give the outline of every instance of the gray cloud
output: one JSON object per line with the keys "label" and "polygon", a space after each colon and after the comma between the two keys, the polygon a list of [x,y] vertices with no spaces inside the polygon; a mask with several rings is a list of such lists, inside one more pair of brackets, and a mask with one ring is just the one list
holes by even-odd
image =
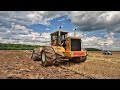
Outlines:
{"label": "gray cloud", "polygon": [[120,11],[0,11],[0,26],[4,26],[9,28],[11,25],[11,23],[16,23],[14,24],[25,26],[33,24],[42,24],[49,25],[48,21],[54,19],[54,18],[63,16],[67,15],[68,17],[71,21],[71,23],[75,24],[78,30],[83,31],[92,31],[97,30],[106,29],[107,32],[114,32],[118,33],[120,32],[119,28],[120,26],[119,22],[120,24]]}
{"label": "gray cloud", "polygon": [[1,27],[0,32],[0,43],[19,43],[24,44],[22,43],[27,44],[34,44],[39,45],[48,41],[50,41],[49,34],[51,33],[45,33],[45,32],[41,34],[37,32],[33,32],[32,30],[28,29],[24,26],[18,25],[13,24],[9,29],[5,27]]}
{"label": "gray cloud", "polygon": [[[120,11],[0,11],[0,43],[17,43],[36,44],[40,45],[39,44],[43,45],[50,41],[50,33],[45,33],[45,32],[41,34],[32,30],[26,28],[26,26],[34,24],[39,24],[50,25],[50,23],[48,23],[48,21],[54,19],[54,18],[63,16],[67,15],[68,18],[66,19],[70,19],[72,24],[76,25],[78,31],[90,31],[100,30],[103,29],[107,31],[108,33],[109,34],[104,37],[97,37],[93,36],[91,37],[84,35],[83,35],[79,32],[78,32],[78,36],[82,36],[83,42],[86,46],[93,46],[97,45],[99,47],[100,45],[104,46],[103,45],[105,42],[109,44],[109,47],[111,47],[115,49],[120,49],[119,44],[120,46],[120,40],[116,38],[114,38],[114,33],[120,33]],[[90,41],[95,42],[97,42],[97,44],[95,43],[90,43]],[[71,32],[70,34],[72,35]],[[46,30],[48,30],[47,28]]]}
{"label": "gray cloud", "polygon": [[[106,49],[111,50],[120,50],[120,38],[116,38],[114,37],[114,33],[112,32],[105,35],[104,36],[104,37],[89,36],[86,35],[88,34],[84,34],[80,32],[77,32],[76,35],[77,36],[81,37],[82,41],[82,47],[91,48],[96,48],[106,50]],[[74,33],[72,32],[68,34],[70,35],[68,36],[73,36]]]}
{"label": "gray cloud", "polygon": [[76,12],[73,11],[69,16],[69,19],[70,17],[72,23],[74,23],[77,27],[78,30],[83,31],[93,31],[97,30],[106,29],[107,32],[112,32],[119,33],[120,31],[120,29],[118,29],[120,26],[120,12],[118,11],[93,11],[79,12],[80,11]]}

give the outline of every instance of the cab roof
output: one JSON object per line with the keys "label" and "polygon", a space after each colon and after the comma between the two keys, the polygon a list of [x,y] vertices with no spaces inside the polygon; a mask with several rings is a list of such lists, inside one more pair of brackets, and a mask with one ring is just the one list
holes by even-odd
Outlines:
{"label": "cab roof", "polygon": [[68,32],[66,32],[68,31],[58,30],[54,32],[49,35],[55,35],[56,34],[60,31],[61,34],[68,34]]}
{"label": "cab roof", "polygon": [[81,37],[79,36],[68,36],[67,38],[77,39],[81,39]]}

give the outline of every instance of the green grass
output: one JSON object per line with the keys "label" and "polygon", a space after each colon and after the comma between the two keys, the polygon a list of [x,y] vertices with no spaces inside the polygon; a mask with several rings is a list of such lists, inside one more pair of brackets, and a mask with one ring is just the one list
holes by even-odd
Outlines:
{"label": "green grass", "polygon": [[[19,44],[6,44],[0,43],[0,50],[33,50],[35,48],[42,47],[44,46],[37,45],[33,45]],[[86,48],[88,52],[89,51],[101,51],[99,49],[93,48]]]}
{"label": "green grass", "polygon": [[102,51],[100,49],[92,48],[86,48],[87,51]]}
{"label": "green grass", "polygon": [[0,50],[33,50],[33,49],[38,47],[42,47],[43,46],[37,45],[32,45],[18,44],[4,44],[0,43]]}

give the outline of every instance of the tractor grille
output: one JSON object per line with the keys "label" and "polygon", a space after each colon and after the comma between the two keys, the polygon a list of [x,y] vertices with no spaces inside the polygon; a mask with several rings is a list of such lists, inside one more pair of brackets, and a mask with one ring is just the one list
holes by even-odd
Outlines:
{"label": "tractor grille", "polygon": [[81,39],[71,39],[71,51],[81,51]]}

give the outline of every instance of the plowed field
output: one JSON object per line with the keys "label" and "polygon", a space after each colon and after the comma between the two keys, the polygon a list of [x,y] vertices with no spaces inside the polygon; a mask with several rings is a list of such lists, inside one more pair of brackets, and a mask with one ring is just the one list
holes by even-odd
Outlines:
{"label": "plowed field", "polygon": [[102,55],[101,52],[89,52],[89,54],[88,58],[85,62],[81,63],[74,63],[66,61],[62,62],[59,66],[54,66],[44,67],[42,66],[40,61],[32,61],[34,60],[30,59],[31,55],[31,51],[19,50],[0,50],[0,79],[120,79],[120,52],[113,52],[113,55]]}

